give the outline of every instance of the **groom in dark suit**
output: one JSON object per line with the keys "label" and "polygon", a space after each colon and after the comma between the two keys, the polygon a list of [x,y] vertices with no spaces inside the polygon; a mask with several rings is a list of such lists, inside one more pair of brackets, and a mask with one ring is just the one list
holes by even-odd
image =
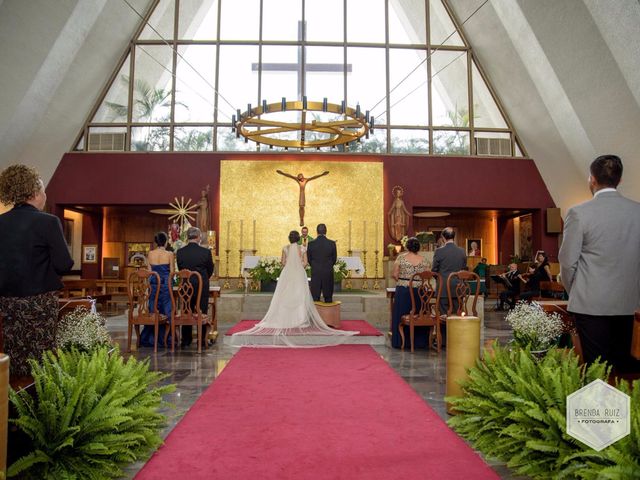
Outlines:
{"label": "groom in dark suit", "polygon": [[308,244],[307,254],[307,258],[311,268],[311,275],[310,288],[314,301],[320,301],[321,291],[325,302],[329,303],[332,302],[332,298],[334,286],[333,275],[333,267],[337,260],[337,253],[336,242],[326,238],[327,229],[325,224],[319,224],[317,227],[317,238]]}
{"label": "groom in dark suit", "polygon": [[[190,227],[187,231],[187,238],[189,243],[176,252],[178,269],[186,269],[199,272],[202,278],[202,291],[200,305],[200,309],[203,314],[208,314],[209,284],[209,279],[214,271],[214,267],[210,250],[200,246],[201,236],[201,230],[195,227]],[[183,325],[181,347],[189,346],[192,342],[192,327]],[[192,296],[192,308],[195,308],[195,304],[197,299],[197,293]],[[192,283],[197,283],[196,277],[192,277]],[[197,284],[193,287],[197,289]]]}

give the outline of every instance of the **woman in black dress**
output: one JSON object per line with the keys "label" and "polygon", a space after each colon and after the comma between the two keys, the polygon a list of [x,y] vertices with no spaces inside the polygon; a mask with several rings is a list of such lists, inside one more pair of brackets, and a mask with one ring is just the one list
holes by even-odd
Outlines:
{"label": "woman in black dress", "polygon": [[27,360],[31,358],[39,360],[43,352],[54,348],[58,311],[58,292],[63,286],[59,276],[71,269],[73,262],[64,238],[61,223],[58,217],[42,212],[46,202],[46,196],[43,183],[35,169],[22,165],[11,165],[0,174],[0,202],[14,207],[0,216],[0,302],[0,314],[3,318],[4,350],[10,357],[10,372],[13,377],[27,376],[31,372]]}

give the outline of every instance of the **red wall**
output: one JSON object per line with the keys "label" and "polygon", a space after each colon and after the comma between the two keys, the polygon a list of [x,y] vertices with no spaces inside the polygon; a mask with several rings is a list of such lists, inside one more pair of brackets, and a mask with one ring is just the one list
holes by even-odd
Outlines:
{"label": "red wall", "polygon": [[[65,154],[47,188],[49,200],[57,212],[64,205],[168,204],[178,194],[187,198],[198,199],[202,188],[209,183],[211,187],[214,229],[218,231],[220,160],[302,161],[306,163],[314,161],[370,161],[383,163],[384,173],[385,213],[390,209],[392,198],[391,191],[394,185],[401,185],[405,190],[404,200],[409,212],[414,207],[503,209],[541,209],[534,213],[534,249],[539,245],[553,255],[557,254],[557,237],[544,234],[544,209],[555,205],[533,161],[525,159],[473,157],[386,156],[346,154],[216,153],[89,153],[75,152]],[[391,240],[385,227],[385,245]]]}

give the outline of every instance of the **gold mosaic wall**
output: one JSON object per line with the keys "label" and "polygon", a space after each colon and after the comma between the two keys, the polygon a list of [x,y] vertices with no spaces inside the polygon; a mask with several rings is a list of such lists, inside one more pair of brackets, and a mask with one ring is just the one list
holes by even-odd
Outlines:
{"label": "gold mosaic wall", "polygon": [[[225,249],[229,249],[229,276],[238,277],[240,265],[239,254],[241,248],[247,250],[256,249],[259,256],[280,256],[281,248],[288,243],[288,235],[291,230],[299,230],[299,187],[297,181],[277,174],[276,169],[297,176],[300,172],[307,178],[327,171],[331,173],[307,183],[305,190],[306,203],[304,220],[314,238],[317,223],[326,223],[328,232],[327,237],[337,241],[338,256],[348,256],[349,240],[353,251],[367,250],[367,277],[372,278],[375,272],[375,248],[379,249],[378,276],[382,277],[382,258],[385,253],[383,242],[384,215],[383,206],[383,164],[375,162],[255,161],[222,160],[221,164],[220,183],[220,211],[219,236],[220,276],[226,276],[227,268]],[[365,221],[366,225],[366,245],[365,240]]]}

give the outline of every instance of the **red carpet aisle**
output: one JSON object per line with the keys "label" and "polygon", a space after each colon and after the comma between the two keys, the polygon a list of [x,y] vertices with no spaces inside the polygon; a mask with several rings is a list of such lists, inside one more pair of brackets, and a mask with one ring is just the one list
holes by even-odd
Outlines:
{"label": "red carpet aisle", "polygon": [[137,475],[138,480],[257,479],[347,479],[388,480],[393,478],[412,479],[494,479],[498,477],[379,356],[371,347],[359,344],[314,349],[241,349],[214,383],[202,396],[169,435],[166,442]]}

